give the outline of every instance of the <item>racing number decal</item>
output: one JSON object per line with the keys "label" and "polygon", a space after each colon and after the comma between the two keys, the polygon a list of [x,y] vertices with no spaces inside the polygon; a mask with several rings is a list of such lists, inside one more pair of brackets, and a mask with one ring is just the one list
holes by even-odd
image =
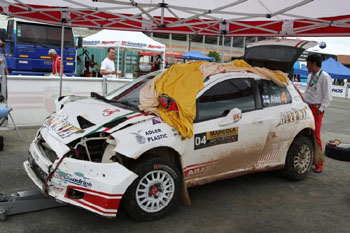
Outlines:
{"label": "racing number decal", "polygon": [[221,130],[217,130],[195,134],[194,137],[194,148],[195,150],[217,145],[234,142],[238,141],[238,127],[234,127],[236,128],[230,128]]}
{"label": "racing number decal", "polygon": [[197,134],[195,137],[195,146],[200,146],[201,144],[204,145],[206,144],[206,133],[200,133],[202,134]]}
{"label": "racing number decal", "polygon": [[283,91],[281,95],[281,100],[282,102],[287,103],[288,102],[285,92]]}

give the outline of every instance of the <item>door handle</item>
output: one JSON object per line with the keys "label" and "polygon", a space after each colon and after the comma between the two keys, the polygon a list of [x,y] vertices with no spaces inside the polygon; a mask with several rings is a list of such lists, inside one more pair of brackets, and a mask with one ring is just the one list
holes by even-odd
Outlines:
{"label": "door handle", "polygon": [[264,124],[262,123],[265,121],[261,120],[259,120],[251,122],[256,125]]}

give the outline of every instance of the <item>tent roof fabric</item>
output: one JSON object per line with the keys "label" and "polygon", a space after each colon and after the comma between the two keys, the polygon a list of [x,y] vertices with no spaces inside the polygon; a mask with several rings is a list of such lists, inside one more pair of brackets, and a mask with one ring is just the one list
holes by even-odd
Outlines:
{"label": "tent roof fabric", "polygon": [[215,61],[215,58],[210,57],[206,56],[199,51],[195,51],[191,50],[184,54],[182,56],[183,59],[200,60],[213,61],[211,62]]}
{"label": "tent roof fabric", "polygon": [[102,30],[94,34],[87,37],[83,38],[83,47],[119,47],[137,50],[142,50],[164,52],[166,46],[154,40],[141,32],[123,31],[111,30],[107,30]]}
{"label": "tent roof fabric", "polygon": [[348,0],[337,0],[334,4],[326,0],[287,0],[283,1],[277,0],[222,0],[218,1],[210,0],[194,0],[190,1],[184,0],[121,0],[117,1],[111,0],[48,0],[44,1],[30,0],[0,0],[0,14],[58,25],[62,22],[74,27],[81,27],[138,31],[144,31],[164,33],[178,33],[200,35],[253,36],[350,36],[350,17],[348,7]]}
{"label": "tent roof fabric", "polygon": [[[328,59],[323,61],[322,64],[322,69],[328,73],[333,79],[349,79],[350,77],[350,69],[346,67],[345,66],[334,59],[332,58],[328,58]],[[304,75],[308,75],[309,72],[308,72],[307,68],[303,68],[299,69],[294,69],[294,74]]]}

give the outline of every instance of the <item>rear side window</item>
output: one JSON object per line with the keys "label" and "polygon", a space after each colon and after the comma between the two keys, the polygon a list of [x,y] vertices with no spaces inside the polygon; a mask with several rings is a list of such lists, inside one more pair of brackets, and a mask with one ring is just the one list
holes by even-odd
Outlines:
{"label": "rear side window", "polygon": [[232,79],[221,82],[215,85],[201,95],[198,100],[197,105],[197,116],[196,121],[200,121],[212,119],[222,117],[228,114],[228,112],[234,108],[238,108],[245,112],[255,110],[255,99],[254,92],[251,79],[243,78],[236,79]]}
{"label": "rear side window", "polygon": [[263,107],[271,107],[286,104],[288,104],[292,103],[292,99],[290,94],[286,87],[280,87],[273,82],[269,80],[259,80],[258,83],[259,88],[263,105]]}

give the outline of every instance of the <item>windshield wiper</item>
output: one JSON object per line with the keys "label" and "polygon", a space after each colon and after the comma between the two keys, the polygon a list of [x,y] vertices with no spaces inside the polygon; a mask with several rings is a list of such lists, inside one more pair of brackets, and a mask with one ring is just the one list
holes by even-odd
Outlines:
{"label": "windshield wiper", "polygon": [[102,100],[105,102],[114,103],[118,103],[131,107],[139,109],[134,105],[132,104],[127,101],[126,101],[110,100],[103,96],[95,92],[91,92],[91,94],[90,94],[92,98],[94,98]]}

